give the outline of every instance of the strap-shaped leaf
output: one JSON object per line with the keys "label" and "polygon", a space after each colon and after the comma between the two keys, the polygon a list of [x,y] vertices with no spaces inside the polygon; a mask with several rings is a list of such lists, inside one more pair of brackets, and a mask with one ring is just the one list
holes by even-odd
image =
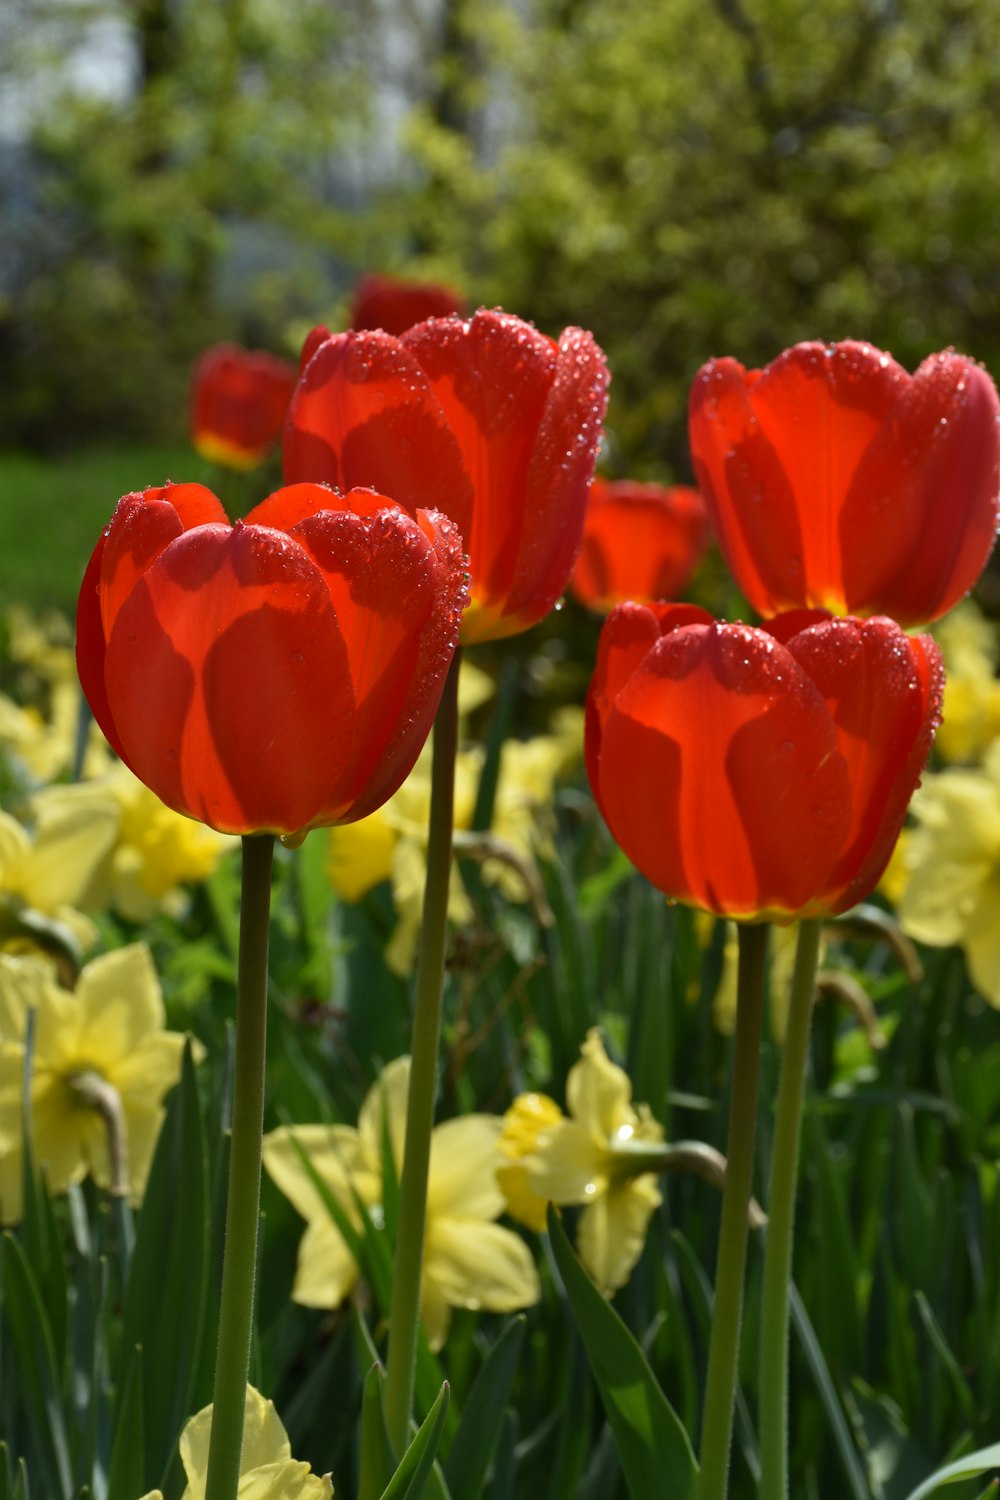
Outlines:
{"label": "strap-shaped leaf", "polygon": [[588,1276],[568,1242],[553,1206],[549,1205],[548,1226],[553,1251],[616,1441],[621,1465],[632,1500],[647,1500],[650,1495],[661,1494],[686,1500],[693,1495],[698,1468],[688,1435],[657,1381],[636,1339]]}

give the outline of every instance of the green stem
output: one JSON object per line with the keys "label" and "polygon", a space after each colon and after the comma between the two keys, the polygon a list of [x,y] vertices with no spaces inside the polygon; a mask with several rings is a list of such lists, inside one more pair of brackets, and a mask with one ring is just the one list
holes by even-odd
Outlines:
{"label": "green stem", "polygon": [[449,889],[451,876],[455,769],[458,733],[457,693],[460,655],[457,650],[450,669],[433,730],[432,783],[427,858],[427,876],[415,991],[404,1157],[401,1178],[386,1379],[386,1421],[390,1442],[400,1458],[408,1444],[419,1322],[431,1134],[433,1127]]}
{"label": "green stem", "polygon": [[763,1500],[788,1500],[787,1457],[788,1347],[795,1199],[803,1101],[813,1000],[822,924],[817,918],[800,924],[787,1028],[783,1045],[771,1165],[763,1280],[760,1346],[760,1404],[761,1474],[760,1495]]}
{"label": "green stem", "polygon": [[702,1426],[698,1500],[723,1500],[726,1495],[737,1375],[744,1278],[753,1170],[767,928],[764,924],[740,925],[738,991],[726,1167]]}
{"label": "green stem", "polygon": [[244,836],[231,1146],[213,1409],[205,1500],[235,1500],[239,1484],[246,1390],[249,1372],[258,1236],[265,1063],[268,933],[274,836],[268,833]]}

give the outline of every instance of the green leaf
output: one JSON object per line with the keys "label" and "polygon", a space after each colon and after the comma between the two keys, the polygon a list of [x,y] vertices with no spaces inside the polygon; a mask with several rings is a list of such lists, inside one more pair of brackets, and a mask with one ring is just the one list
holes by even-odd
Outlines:
{"label": "green leaf", "polygon": [[959,1481],[977,1477],[993,1469],[1000,1469],[1000,1442],[966,1455],[962,1458],[939,1469],[908,1495],[907,1500],[923,1500],[940,1488]]}
{"label": "green leaf", "polygon": [[494,1343],[480,1369],[466,1399],[462,1416],[444,1466],[445,1478],[454,1500],[476,1500],[480,1497],[499,1437],[511,1386],[517,1369],[524,1337],[525,1321],[523,1315],[512,1320]]}
{"label": "green leaf", "polygon": [[382,1494],[381,1500],[420,1500],[430,1478],[445,1422],[449,1398],[449,1387],[445,1381],[426,1418],[404,1454],[402,1461]]}
{"label": "green leaf", "polygon": [[821,1348],[797,1289],[793,1284],[790,1288],[790,1306],[792,1322],[816,1384],[843,1467],[851,1495],[857,1500],[870,1500],[870,1490],[838,1396]]}
{"label": "green leaf", "polygon": [[372,1364],[365,1378],[362,1398],[360,1444],[360,1472],[358,1500],[377,1500],[384,1492],[393,1474],[395,1462],[386,1429],[384,1413],[384,1372],[379,1362]]}
{"label": "green leaf", "polygon": [[650,1495],[663,1494],[683,1500],[693,1495],[698,1468],[687,1433],[659,1385],[636,1339],[587,1275],[568,1242],[553,1206],[549,1205],[548,1226],[552,1248],[616,1440],[620,1462],[632,1500],[647,1500]]}
{"label": "green leaf", "polygon": [[489,1500],[516,1500],[516,1485],[518,1469],[517,1447],[519,1431],[519,1422],[515,1411],[508,1409],[504,1414]]}
{"label": "green leaf", "polygon": [[[171,1094],[136,1229],[136,1239],[124,1309],[122,1347],[142,1346],[145,1465],[143,1489],[159,1485],[173,1455],[180,1429],[192,1410],[192,1397],[199,1374],[203,1344],[207,1334],[207,1291],[209,1268],[209,1239],[206,1144],[190,1043],[185,1049],[180,1083]],[[121,1421],[126,1388],[121,1388],[115,1426]]]}
{"label": "green leaf", "polygon": [[72,1477],[64,1414],[60,1399],[61,1384],[50,1325],[38,1284],[18,1241],[8,1232],[3,1239],[3,1269],[4,1309],[9,1328],[23,1398],[39,1439],[39,1446],[50,1472],[50,1495],[68,1500],[72,1492]]}
{"label": "green leaf", "polygon": [[129,1362],[119,1403],[108,1472],[108,1500],[135,1500],[145,1488],[142,1350],[136,1347]]}

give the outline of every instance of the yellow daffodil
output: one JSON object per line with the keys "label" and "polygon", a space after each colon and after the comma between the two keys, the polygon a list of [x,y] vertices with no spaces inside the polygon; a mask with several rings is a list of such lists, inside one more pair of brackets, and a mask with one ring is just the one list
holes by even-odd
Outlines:
{"label": "yellow daffodil", "polygon": [[[398,924],[386,948],[386,963],[398,975],[410,972],[415,958],[426,879],[426,847],[431,785],[431,757],[428,745],[399,791],[372,816],[329,831],[327,869],[333,887],[345,901],[357,901],[382,880],[391,879]],[[552,797],[555,780],[580,757],[582,741],[582,718],[578,711],[566,710],[552,734],[525,741],[507,741],[502,749],[489,846],[479,851],[485,883],[498,885],[509,900],[523,902],[534,894],[533,863],[537,856],[551,857],[553,828]],[[470,831],[484,756],[480,746],[461,749],[456,761],[454,822],[458,850],[469,850],[461,835]],[[449,899],[449,920],[458,927],[470,921],[474,913],[456,866],[452,872]]]}
{"label": "yellow daffodil", "polygon": [[184,1036],[163,1030],[164,1014],[160,989],[149,949],[141,943],[101,956],[82,969],[75,991],[59,986],[49,966],[34,958],[0,955],[0,1222],[13,1223],[21,1217],[22,1089],[27,1013],[36,1015],[31,1083],[31,1123],[33,1152],[53,1194],[91,1174],[102,1188],[126,1189],[135,1201],[142,1195],[163,1113],[161,1101],[179,1076]]}
{"label": "yellow daffodil", "polygon": [[[15,755],[35,782],[46,783],[73,766],[83,696],[77,678],[70,625],[60,615],[37,620],[21,607],[13,606],[6,611],[7,651],[11,661],[31,683],[30,702],[18,702],[0,693],[0,750]],[[84,774],[99,775],[110,766],[110,751],[96,724],[88,724]]]}
{"label": "yellow daffodil", "polygon": [[996,675],[1000,647],[996,625],[987,619],[970,599],[958,606],[933,628],[942,650],[946,671],[942,722],[935,737],[935,750],[948,761],[973,762],[980,759],[986,749],[1000,734],[1000,683]]}
{"label": "yellow daffodil", "polygon": [[581,1260],[607,1295],[626,1283],[641,1253],[651,1215],[662,1201],[654,1171],[642,1171],[643,1164],[653,1166],[661,1152],[665,1133],[646,1105],[632,1106],[629,1076],[608,1059],[599,1029],[589,1031],[580,1060],[570,1071],[567,1082],[568,1117],[545,1095],[521,1095],[508,1113],[500,1145],[508,1160],[497,1175],[512,1215],[537,1228],[544,1222],[544,1204],[586,1205],[580,1217],[577,1241]]}
{"label": "yellow daffodil", "polygon": [[109,853],[116,835],[117,816],[114,807],[105,802],[97,806],[75,805],[64,817],[50,818],[46,809],[37,816],[31,833],[8,814],[0,812],[0,899],[15,909],[23,906],[64,924],[80,948],[90,947],[96,933],[92,923],[76,909],[84,904],[100,863]]}
{"label": "yellow daffodil", "polygon": [[[477,1113],[448,1121],[434,1128],[431,1141],[425,1253],[420,1313],[432,1348],[443,1346],[453,1307],[509,1312],[535,1303],[540,1295],[537,1271],[527,1246],[517,1235],[494,1222],[504,1209],[504,1197],[497,1184],[496,1171],[502,1160],[497,1146],[503,1122],[497,1117]],[[299,1251],[293,1299],[311,1307],[335,1307],[350,1293],[358,1278],[358,1269],[297,1149],[305,1151],[316,1173],[356,1228],[362,1227],[355,1196],[364,1203],[375,1224],[381,1224],[383,1139],[388,1136],[397,1175],[402,1165],[410,1059],[404,1057],[387,1066],[362,1105],[357,1127],[308,1125],[280,1128],[264,1138],[264,1168],[308,1223]]]}
{"label": "yellow daffodil", "polygon": [[903,856],[906,878],[897,910],[900,925],[908,936],[933,946],[960,945],[965,952],[973,982],[990,1004],[1000,1006],[1000,741],[988,750],[981,769],[950,769],[925,777],[910,806],[917,824],[910,833]]}
{"label": "yellow daffodil", "polygon": [[[334,1494],[330,1477],[313,1475],[308,1463],[293,1460],[287,1434],[272,1402],[265,1399],[253,1386],[247,1386],[238,1500],[327,1500]],[[213,1407],[209,1405],[187,1422],[180,1436],[179,1450],[187,1481],[181,1500],[205,1500],[209,1444]],[[141,1500],[163,1500],[162,1493],[158,1489],[143,1496]]]}
{"label": "yellow daffodil", "polygon": [[78,898],[87,909],[96,910],[112,904],[123,917],[140,924],[161,908],[176,914],[182,910],[186,899],[180,887],[187,882],[201,882],[213,872],[225,852],[238,842],[168,808],[120,762],[98,781],[44,788],[32,798],[31,808],[39,835],[44,831],[50,842],[78,837],[87,851],[93,854],[87,886]]}

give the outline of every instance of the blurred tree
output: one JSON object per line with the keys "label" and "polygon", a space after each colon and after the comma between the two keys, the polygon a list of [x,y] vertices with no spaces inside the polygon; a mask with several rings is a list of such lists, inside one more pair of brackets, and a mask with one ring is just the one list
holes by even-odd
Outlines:
{"label": "blurred tree", "polygon": [[323,0],[174,0],[11,0],[18,13],[6,20],[8,77],[33,78],[33,87],[21,92],[16,121],[25,194],[7,226],[9,259],[3,325],[10,379],[0,436],[72,442],[96,424],[124,432],[183,425],[186,366],[197,348],[226,333],[273,344],[292,314],[307,315],[329,285],[325,251],[336,244],[343,224],[327,207],[330,164],[364,114],[365,100],[351,65],[336,62],[343,29],[338,11]]}
{"label": "blurred tree", "polygon": [[618,469],[686,477],[685,398],[691,375],[709,355],[727,353],[759,365],[799,338],[866,337],[910,365],[950,342],[992,363],[1000,364],[1000,133],[1000,9],[995,0],[834,0],[806,8],[794,0],[677,0],[662,6],[638,0],[536,0],[530,7],[487,0],[449,0],[438,92],[410,121],[409,143],[426,176],[411,200],[387,206],[435,262],[458,257],[482,301],[500,301],[551,331],[571,321],[591,326],[612,358],[612,461]]}

